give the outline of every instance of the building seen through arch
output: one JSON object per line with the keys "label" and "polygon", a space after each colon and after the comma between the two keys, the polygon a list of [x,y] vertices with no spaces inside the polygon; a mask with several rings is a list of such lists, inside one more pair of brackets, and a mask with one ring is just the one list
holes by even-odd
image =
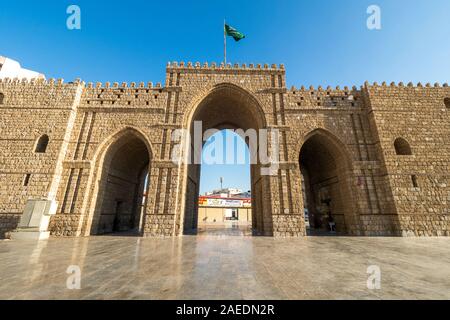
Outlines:
{"label": "building seen through arch", "polygon": [[[202,137],[208,129],[241,129],[244,131],[251,129],[259,130],[265,127],[263,113],[257,101],[250,96],[246,91],[237,86],[230,84],[220,84],[213,89],[199,104],[193,114],[190,127],[191,136],[195,135],[195,128],[194,123],[202,124],[200,133]],[[253,232],[257,234],[272,235],[271,212],[264,201],[263,188],[267,177],[261,176],[260,171],[261,166],[256,159],[250,168],[251,174],[252,203],[253,213]],[[187,172],[184,223],[184,233],[194,233],[198,224],[198,199],[200,183],[200,172],[201,166],[195,162],[195,149],[191,145],[189,156],[192,164],[187,165]]]}
{"label": "building seen through arch", "polygon": [[244,139],[233,130],[220,130],[205,142],[202,154],[202,160],[200,176],[200,183],[197,212],[195,212],[197,224],[194,229],[190,228],[184,231],[188,233],[207,234],[252,235],[252,225],[253,215],[252,206],[250,169],[250,155],[248,147]]}

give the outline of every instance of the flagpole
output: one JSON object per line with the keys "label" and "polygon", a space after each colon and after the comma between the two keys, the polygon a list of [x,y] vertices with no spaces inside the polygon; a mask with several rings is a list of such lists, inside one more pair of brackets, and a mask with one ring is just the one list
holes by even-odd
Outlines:
{"label": "flagpole", "polygon": [[224,62],[225,66],[227,62],[226,51],[226,30],[225,28],[226,22],[224,18],[224,27],[223,25],[224,33]]}

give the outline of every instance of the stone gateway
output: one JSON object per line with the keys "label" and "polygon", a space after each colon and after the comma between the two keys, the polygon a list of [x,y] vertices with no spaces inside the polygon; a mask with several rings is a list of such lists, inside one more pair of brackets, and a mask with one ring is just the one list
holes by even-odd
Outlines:
{"label": "stone gateway", "polygon": [[325,207],[335,223],[337,231],[350,235],[373,236],[450,236],[450,90],[447,85],[364,84],[361,88],[286,88],[284,66],[194,64],[168,63],[165,84],[86,84],[80,81],[65,83],[61,80],[0,80],[0,237],[8,237],[18,226],[28,201],[44,200],[57,203],[56,214],[51,216],[49,230],[53,236],[84,236],[130,230],[141,236],[177,236],[195,230],[197,225],[200,165],[171,161],[171,154],[178,143],[172,133],[178,129],[193,130],[194,121],[202,121],[202,130],[231,128],[279,131],[279,167],[274,175],[261,175],[262,162],[251,165],[252,219],[254,234],[279,237],[297,237],[306,235],[304,211],[308,211],[311,225],[320,225]]}

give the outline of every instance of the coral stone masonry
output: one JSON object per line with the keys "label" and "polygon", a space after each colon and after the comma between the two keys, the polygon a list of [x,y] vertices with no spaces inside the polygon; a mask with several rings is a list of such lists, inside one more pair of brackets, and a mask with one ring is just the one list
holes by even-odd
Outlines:
{"label": "coral stone masonry", "polygon": [[[309,213],[312,224],[321,225],[325,211],[333,217],[338,232],[350,235],[373,236],[450,236],[450,88],[445,84],[365,84],[360,88],[286,88],[284,65],[225,65],[168,63],[165,84],[125,83],[86,84],[78,80],[68,83],[58,80],[0,79],[0,237],[7,238],[17,227],[28,201],[45,200],[57,203],[56,215],[51,215],[49,229],[52,236],[84,236],[130,230],[141,236],[176,236],[195,230],[198,220],[199,165],[173,162],[171,156],[178,143],[172,134],[178,129],[192,130],[194,121],[202,121],[204,131],[211,128],[262,129],[279,132],[279,166],[274,175],[261,175],[262,163],[251,165],[252,221],[254,234],[279,237],[297,237],[306,235],[305,207]],[[274,145],[269,145],[269,152],[275,150]]]}

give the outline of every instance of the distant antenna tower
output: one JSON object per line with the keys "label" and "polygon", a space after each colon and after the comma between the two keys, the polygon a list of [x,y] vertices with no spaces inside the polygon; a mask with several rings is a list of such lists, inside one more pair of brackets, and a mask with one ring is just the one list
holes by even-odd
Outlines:
{"label": "distant antenna tower", "polygon": [[223,187],[223,177],[220,177],[220,186],[221,186],[220,188],[222,191]]}

